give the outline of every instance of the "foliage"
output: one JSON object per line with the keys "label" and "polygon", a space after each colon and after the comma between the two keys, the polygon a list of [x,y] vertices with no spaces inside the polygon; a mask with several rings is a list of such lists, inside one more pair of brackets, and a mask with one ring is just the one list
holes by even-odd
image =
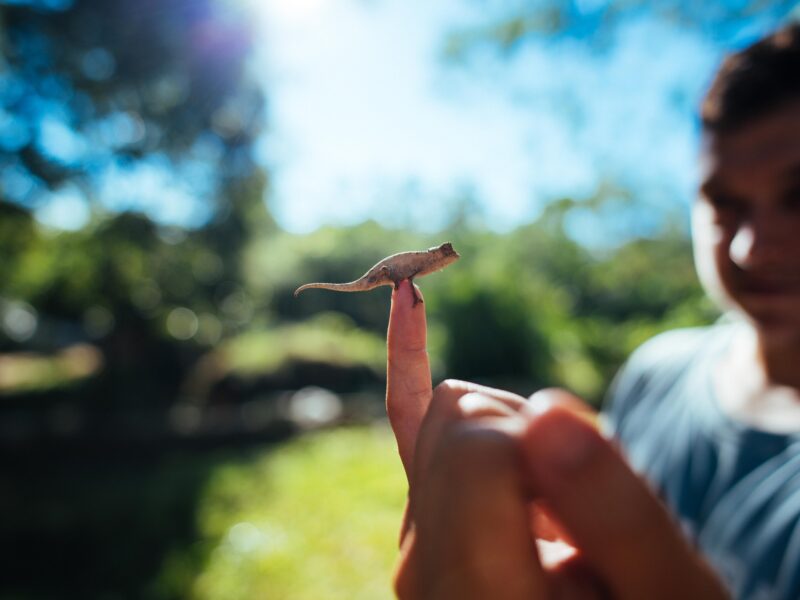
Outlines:
{"label": "foliage", "polygon": [[201,354],[221,340],[259,323],[254,300],[242,284],[235,255],[216,251],[219,240],[211,231],[217,224],[175,236],[143,215],[127,213],[95,221],[79,231],[51,234],[21,209],[9,208],[21,225],[16,229],[28,234],[8,262],[9,272],[0,285],[0,320],[13,325],[14,311],[24,311],[33,323],[29,331],[18,332],[7,326],[0,331],[0,349],[37,351],[56,355],[65,346],[90,343],[101,349],[104,368],[99,374],[96,392],[105,405],[140,405],[144,402],[165,408],[176,401],[181,381]]}
{"label": "foliage", "polygon": [[439,314],[447,333],[444,361],[448,376],[466,379],[477,379],[486,381],[525,380],[530,387],[539,387],[549,381],[548,368],[552,359],[548,341],[535,322],[536,316],[529,308],[528,296],[509,278],[495,283],[474,278],[461,277],[461,281],[456,280],[453,293],[442,301]]}
{"label": "foliage", "polygon": [[52,1],[31,0],[0,5],[4,65],[0,106],[6,116],[0,144],[0,164],[28,181],[31,190],[18,199],[35,202],[37,194],[66,182],[77,183],[91,194],[104,170],[168,158],[176,170],[199,161],[205,169],[219,169],[214,181],[246,166],[249,145],[259,129],[262,106],[261,94],[245,81],[244,60],[252,44],[253,35],[244,16],[211,0],[106,1],[102,0]]}
{"label": "foliage", "polygon": [[506,54],[536,39],[559,37],[566,42],[577,39],[601,51],[608,46],[621,23],[648,14],[654,14],[661,20],[673,23],[682,28],[700,30],[720,39],[733,40],[741,35],[742,23],[747,21],[772,26],[791,16],[796,9],[796,2],[789,0],[734,2],[723,0],[699,3],[685,0],[667,0],[655,4],[639,0],[612,1],[558,0],[546,0],[542,2],[499,2],[488,0],[485,4],[493,5],[494,11],[486,11],[501,15],[493,19],[482,19],[474,25],[455,29],[445,43],[445,56],[450,59],[463,60],[480,47],[488,47]]}
{"label": "foliage", "polygon": [[347,281],[359,276],[378,259],[398,250],[426,248],[450,239],[464,257],[444,272],[420,280],[429,316],[432,362],[437,376],[475,378],[525,391],[544,385],[565,385],[595,401],[629,352],[647,336],[671,326],[687,326],[710,322],[717,314],[704,298],[695,277],[686,233],[670,228],[649,239],[635,239],[599,250],[589,250],[566,234],[565,222],[571,211],[587,207],[570,203],[552,206],[540,219],[506,234],[461,227],[431,235],[386,229],[372,222],[345,229],[326,228],[302,237],[279,233],[243,237],[248,240],[237,274],[228,272],[211,242],[208,227],[173,238],[143,215],[125,214],[96,222],[81,231],[50,235],[18,209],[8,209],[27,236],[11,242],[19,246],[1,294],[30,307],[44,323],[34,336],[20,343],[6,337],[6,348],[59,349],[63,343],[97,342],[103,350],[107,374],[136,388],[150,377],[147,357],[162,355],[162,364],[173,364],[173,387],[151,401],[165,403],[203,355],[216,356],[224,372],[249,376],[274,372],[297,360],[325,361],[342,365],[361,365],[381,375],[388,313],[388,287],[365,294],[338,294],[314,289],[294,299],[292,292],[302,281]]}
{"label": "foliage", "polygon": [[322,307],[343,311],[359,327],[383,336],[388,316],[387,303],[374,300],[381,291],[355,295],[320,292],[291,299],[291,292],[299,282],[323,280],[344,281],[355,278],[380,257],[399,250],[429,247],[451,239],[463,258],[445,271],[419,280],[426,299],[434,377],[454,376],[476,379],[528,392],[544,385],[565,385],[596,403],[624,358],[646,338],[667,328],[702,325],[713,321],[718,313],[705,298],[694,273],[690,245],[686,232],[669,226],[649,238],[638,238],[592,251],[567,235],[565,223],[572,210],[588,210],[584,204],[569,202],[552,206],[540,219],[503,235],[471,228],[458,228],[427,236],[384,230],[372,223],[341,230],[326,229],[301,237],[278,236],[262,243],[260,254],[280,264],[291,260],[291,267],[272,271],[264,267],[261,286],[269,286],[274,318],[279,322],[311,319]]}
{"label": "foliage", "polygon": [[222,354],[230,372],[253,375],[274,372],[293,360],[319,361],[344,366],[366,365],[380,375],[385,368],[386,355],[384,339],[372,333],[358,328],[346,317],[339,313],[329,312],[320,314],[302,323],[277,325],[260,331],[254,329],[221,343],[216,351]]}
{"label": "foliage", "polygon": [[[90,343],[101,349],[104,368],[88,388],[99,403],[115,406],[150,404],[166,409],[176,400],[181,380],[204,350],[226,336],[239,333],[258,311],[242,282],[241,249],[248,239],[274,229],[262,200],[267,178],[253,162],[252,146],[264,122],[264,97],[245,66],[253,41],[252,22],[232,4],[208,0],[128,1],[71,0],[63,1],[28,0],[0,4],[0,34],[3,54],[0,72],[0,248],[0,351],[34,350],[47,357],[70,345]],[[63,231],[45,226],[47,209],[57,210],[70,230]]]}

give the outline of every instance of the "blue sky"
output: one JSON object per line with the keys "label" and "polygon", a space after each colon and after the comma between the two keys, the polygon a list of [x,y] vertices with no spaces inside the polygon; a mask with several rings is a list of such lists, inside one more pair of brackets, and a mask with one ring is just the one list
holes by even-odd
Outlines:
{"label": "blue sky", "polygon": [[454,26],[477,22],[481,5],[457,0],[430,3],[384,0],[373,3],[335,0],[269,0],[258,5],[265,42],[253,66],[264,75],[269,97],[271,128],[259,147],[260,158],[270,167],[273,184],[268,201],[279,223],[292,232],[306,232],[326,224],[351,224],[371,217],[385,223],[432,229],[443,225],[447,203],[462,189],[471,189],[483,208],[485,223],[500,231],[533,220],[547,201],[564,196],[588,198],[605,178],[629,187],[643,204],[687,203],[695,183],[696,126],[692,112],[719,59],[721,48],[697,34],[646,16],[629,20],[618,30],[609,51],[600,53],[578,39],[544,39],[527,44],[508,59],[499,59],[489,51],[477,51],[467,65],[445,64],[441,51],[446,33]]}
{"label": "blue sky", "polygon": [[[371,219],[393,226],[435,231],[445,225],[457,199],[470,196],[477,220],[500,232],[534,220],[549,201],[565,197],[583,199],[614,186],[631,191],[642,233],[657,223],[666,208],[687,206],[695,190],[698,132],[694,110],[724,50],[721,32],[675,24],[642,9],[625,16],[602,51],[578,35],[535,36],[503,59],[489,47],[477,48],[463,64],[446,63],[442,51],[448,31],[485,23],[507,2],[442,0],[429,3],[403,0],[218,0],[249,12],[256,26],[259,42],[248,68],[267,96],[269,126],[256,145],[257,158],[271,175],[266,200],[278,223],[290,232],[305,233],[326,225],[348,225]],[[102,205],[110,211],[141,210],[162,224],[195,227],[207,222],[211,208],[206,199],[214,190],[206,164],[220,161],[220,144],[203,138],[176,165],[158,153],[134,164],[113,164],[93,181]],[[114,113],[80,136],[70,129],[67,117],[55,109],[40,123],[37,140],[44,151],[64,164],[82,160],[104,161],[99,152],[144,136],[142,120],[134,113]],[[58,228],[79,229],[91,216],[81,189],[67,184],[36,204],[39,221]],[[590,244],[610,235],[598,226],[596,215],[577,211],[570,222],[572,233]],[[727,37],[741,42],[763,33],[774,22],[778,1]],[[9,166],[3,170],[0,182],[10,197],[20,200],[35,195],[31,181]],[[607,0],[576,0],[574,10],[591,18],[601,14]],[[0,141],[13,142],[14,117],[0,109]],[[616,211],[605,225],[631,222]],[[712,13],[726,2],[709,4]]]}

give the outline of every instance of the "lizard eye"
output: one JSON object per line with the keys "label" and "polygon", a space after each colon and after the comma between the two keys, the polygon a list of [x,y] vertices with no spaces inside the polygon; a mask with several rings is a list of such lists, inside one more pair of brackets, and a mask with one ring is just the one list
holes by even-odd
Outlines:
{"label": "lizard eye", "polygon": [[374,283],[376,282],[376,278],[375,276],[371,276],[367,278],[367,282],[370,283]]}

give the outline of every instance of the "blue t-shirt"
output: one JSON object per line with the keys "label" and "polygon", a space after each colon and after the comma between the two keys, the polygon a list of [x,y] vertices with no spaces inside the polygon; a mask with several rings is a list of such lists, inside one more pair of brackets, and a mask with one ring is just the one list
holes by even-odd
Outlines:
{"label": "blue t-shirt", "polygon": [[683,529],[724,580],[735,598],[750,600],[800,600],[800,434],[777,434],[755,429],[730,418],[718,407],[712,382],[713,367],[728,344],[735,325],[718,325],[707,328],[679,330],[658,336],[638,349],[619,373],[610,391],[607,415],[611,428],[634,468],[645,476],[678,518]]}

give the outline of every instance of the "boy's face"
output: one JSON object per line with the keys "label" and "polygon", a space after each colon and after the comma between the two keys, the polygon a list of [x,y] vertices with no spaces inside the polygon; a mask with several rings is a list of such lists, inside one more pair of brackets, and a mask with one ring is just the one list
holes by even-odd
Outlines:
{"label": "boy's face", "polygon": [[763,335],[786,337],[800,341],[800,98],[789,104],[730,133],[706,134],[702,160],[702,186],[692,214],[692,225],[695,259],[701,281],[712,298],[745,314]]}

